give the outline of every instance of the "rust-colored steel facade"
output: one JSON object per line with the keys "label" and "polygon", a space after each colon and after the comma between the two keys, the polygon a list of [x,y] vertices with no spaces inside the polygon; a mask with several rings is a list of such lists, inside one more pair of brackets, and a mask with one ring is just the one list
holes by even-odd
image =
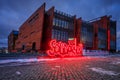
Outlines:
{"label": "rust-colored steel facade", "polygon": [[46,11],[45,8],[45,2],[41,7],[36,10],[23,24],[19,29],[19,33],[17,41],[14,43],[16,44],[15,49],[18,51],[29,52],[33,51],[42,52],[47,50],[48,48],[49,50],[49,41],[53,39],[55,39],[59,41],[67,42],[70,38],[71,39],[77,38],[77,42],[79,43],[83,43],[85,49],[94,50],[100,50],[115,51],[116,49],[116,21],[114,21],[110,20],[110,16],[104,16],[94,20],[90,21],[83,21],[82,18],[76,18],[76,17],[74,14],[73,16],[62,12],[57,10],[53,7]]}

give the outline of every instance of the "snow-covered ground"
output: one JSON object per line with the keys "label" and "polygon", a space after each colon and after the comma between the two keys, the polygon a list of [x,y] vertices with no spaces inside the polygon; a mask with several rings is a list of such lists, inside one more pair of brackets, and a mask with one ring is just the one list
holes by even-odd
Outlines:
{"label": "snow-covered ground", "polygon": [[101,51],[95,50],[90,50],[92,51],[88,50],[83,50],[83,55],[88,56],[100,56],[109,55],[109,52],[107,51],[103,51],[99,50]]}
{"label": "snow-covered ground", "polygon": [[22,63],[29,62],[33,62],[46,61],[51,61],[59,59],[57,58],[51,58],[53,59],[47,58],[39,58],[41,59],[35,58],[31,58],[29,59],[12,59],[4,60],[0,60],[0,64],[9,63],[16,63],[17,62]]}
{"label": "snow-covered ground", "polygon": [[[61,59],[59,58],[41,58],[43,57],[38,58],[34,57],[36,58],[30,58],[16,59],[12,58],[14,59],[6,59],[0,60],[0,64],[9,63],[16,63],[17,62],[21,63],[25,62],[23,63],[28,62],[34,62],[47,61],[51,61]],[[77,58],[77,59],[81,59],[88,58],[86,59],[97,58],[105,58],[115,56],[120,56],[120,54],[118,55],[109,55],[105,56],[107,55],[103,55],[97,56],[99,55],[93,56],[89,56],[81,57]],[[76,60],[76,58],[63,58],[69,60],[74,60],[75,59]],[[119,65],[120,61],[119,59],[117,63],[116,61],[116,65],[118,63]],[[114,61],[113,64],[115,63]]]}
{"label": "snow-covered ground", "polygon": [[16,66],[25,65],[29,65],[35,62],[39,62],[52,61],[59,59],[60,58],[51,58],[53,59],[47,58],[30,58],[28,59],[10,59],[4,60],[0,60],[0,67],[11,66]]}
{"label": "snow-covered ground", "polygon": [[[26,64],[30,64],[34,62],[41,62],[50,61],[59,60],[62,58],[45,58],[41,57],[37,58],[38,57],[31,58],[25,57],[27,58],[23,57],[25,58],[19,58],[18,56],[18,59],[15,58],[11,59],[13,58],[8,59],[4,59],[0,60],[0,67],[9,66],[17,66],[25,64],[26,66]],[[98,58],[105,58],[117,56],[118,58],[120,55],[120,54],[116,54],[114,55],[101,55],[97,56],[99,55],[94,56],[96,55],[92,56],[87,56],[79,57],[75,58],[77,57],[73,58],[64,58],[61,60],[65,59],[63,60],[70,60],[68,61],[77,60],[81,59],[79,60],[85,59]],[[120,65],[120,59],[116,59],[115,61],[111,61],[110,65],[111,64],[116,65]],[[95,70],[94,68],[93,70]]]}
{"label": "snow-covered ground", "polygon": [[118,65],[120,65],[120,59],[116,59],[116,61],[112,61],[111,64]]}
{"label": "snow-covered ground", "polygon": [[116,71],[111,71],[100,68],[94,67],[90,68],[88,68],[95,72],[102,74],[111,75],[115,76],[120,74],[120,73],[114,72]]}

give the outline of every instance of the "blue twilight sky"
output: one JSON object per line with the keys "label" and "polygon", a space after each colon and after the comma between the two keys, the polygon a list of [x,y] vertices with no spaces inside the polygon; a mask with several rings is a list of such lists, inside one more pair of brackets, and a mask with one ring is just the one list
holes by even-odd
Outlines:
{"label": "blue twilight sky", "polygon": [[90,20],[97,17],[105,15],[112,15],[112,19],[117,21],[117,38],[118,36],[117,43],[117,48],[120,49],[120,42],[119,44],[120,38],[120,20],[120,0],[0,0],[0,47],[7,47],[7,38],[9,33],[13,30],[18,30],[19,28],[26,19],[39,7],[45,2],[46,2],[46,9],[50,8],[51,6],[55,6],[56,9],[72,15],[77,15],[77,17],[82,17],[83,20]]}

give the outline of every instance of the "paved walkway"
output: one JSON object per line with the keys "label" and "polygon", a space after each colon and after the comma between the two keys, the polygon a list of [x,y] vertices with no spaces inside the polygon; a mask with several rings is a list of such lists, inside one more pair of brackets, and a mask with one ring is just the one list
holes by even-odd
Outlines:
{"label": "paved walkway", "polygon": [[115,57],[116,56],[112,57],[86,57],[68,58],[59,58],[53,59],[41,58],[43,59],[39,58],[39,59],[35,61],[31,59],[31,61],[23,61],[25,60],[18,62],[12,62],[8,63],[0,64],[0,80],[120,80],[120,57]]}

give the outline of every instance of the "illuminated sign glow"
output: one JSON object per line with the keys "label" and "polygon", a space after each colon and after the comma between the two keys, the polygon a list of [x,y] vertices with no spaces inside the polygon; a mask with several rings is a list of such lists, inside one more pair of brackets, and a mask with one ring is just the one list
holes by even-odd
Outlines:
{"label": "illuminated sign glow", "polygon": [[63,42],[59,41],[54,40],[56,39],[50,41],[49,46],[50,46],[50,50],[47,50],[47,54],[52,57],[58,56],[63,57],[67,56],[65,57],[72,56],[82,56],[83,46],[82,44],[77,44],[76,39],[76,38],[73,40],[68,40],[68,43]]}

